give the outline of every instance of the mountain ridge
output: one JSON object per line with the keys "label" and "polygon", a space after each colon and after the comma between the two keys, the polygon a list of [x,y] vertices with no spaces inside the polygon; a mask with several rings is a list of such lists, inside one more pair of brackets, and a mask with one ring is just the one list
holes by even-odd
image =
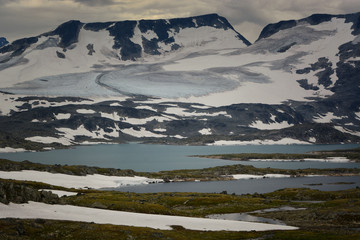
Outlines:
{"label": "mountain ridge", "polygon": [[360,143],[360,83],[360,39],[358,30],[360,13],[345,15],[314,15],[302,20],[285,21],[268,27],[263,32],[262,38],[251,45],[247,45],[227,21],[214,14],[168,20],[148,20],[94,23],[84,23],[74,20],[64,23],[55,29],[36,37],[17,40],[0,49],[0,103],[0,147],[25,147],[32,149],[51,147],[57,148],[94,142],[114,142],[141,141],[149,143],[184,144],[309,144]]}
{"label": "mountain ridge", "polygon": [[[60,36],[60,41],[57,46],[65,49],[78,42],[80,29],[84,28],[86,30],[97,32],[101,30],[105,30],[110,32],[110,36],[114,37],[114,42],[113,49],[121,49],[121,60],[130,60],[134,61],[141,56],[141,47],[139,44],[135,43],[130,40],[134,35],[135,27],[139,27],[141,33],[145,33],[149,30],[153,30],[158,36],[158,40],[148,40],[143,38],[142,40],[147,43],[143,45],[148,47],[142,51],[156,56],[160,54],[157,50],[159,42],[163,42],[166,44],[170,44],[174,42],[174,38],[169,36],[168,31],[170,29],[174,29],[178,33],[180,29],[204,27],[212,27],[226,30],[230,29],[235,32],[237,37],[247,46],[252,44],[248,40],[235,30],[231,24],[225,18],[220,16],[217,14],[207,14],[193,17],[168,19],[146,20],[141,20],[137,21],[133,20],[103,22],[83,23],[78,20],[70,20],[61,24],[54,30],[32,37],[19,39],[14,41],[6,47],[0,49],[0,53],[13,52],[11,56],[17,56],[24,52],[30,45],[36,43],[40,37],[51,37],[56,35]],[[181,46],[173,45],[172,50],[178,49]],[[123,50],[120,48],[127,48],[127,50]],[[126,52],[129,48],[131,52]],[[156,49],[151,50],[151,47]]]}
{"label": "mountain ridge", "polygon": [[5,37],[0,37],[0,48],[5,45],[9,43]]}
{"label": "mountain ridge", "polygon": [[343,14],[334,15],[330,14],[314,14],[308,17],[300,19],[301,20],[291,20],[281,21],[277,23],[272,23],[265,26],[262,30],[257,40],[255,41],[259,41],[259,40],[270,36],[278,32],[278,31],[287,29],[296,26],[297,24],[304,23],[308,23],[312,25],[317,25],[324,22],[329,21],[333,18],[342,18],[346,19],[346,22],[353,22],[353,29],[354,29],[353,33],[354,35],[358,35],[360,31],[360,11],[359,13]]}

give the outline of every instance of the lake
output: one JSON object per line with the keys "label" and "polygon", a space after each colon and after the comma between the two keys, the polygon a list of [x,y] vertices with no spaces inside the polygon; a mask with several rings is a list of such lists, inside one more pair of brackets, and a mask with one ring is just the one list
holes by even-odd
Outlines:
{"label": "lake", "polygon": [[105,144],[85,146],[79,146],[69,149],[54,150],[43,152],[0,153],[0,158],[18,161],[28,160],[34,162],[46,164],[77,165],[82,165],[95,166],[107,168],[130,169],[137,171],[155,172],[156,171],[180,169],[197,169],[218,166],[238,164],[252,165],[256,167],[268,167],[288,169],[313,168],[355,168],[360,167],[359,163],[300,162],[260,162],[232,161],[191,157],[187,156],[194,155],[219,154],[222,153],[303,153],[311,151],[342,149],[347,149],[360,147],[360,144],[328,145],[256,145],[234,146],[194,146],[162,145],[130,143],[128,144]]}
{"label": "lake", "polygon": [[194,155],[198,155],[228,153],[303,153],[311,151],[342,149],[347,149],[360,147],[360,144],[328,145],[257,145],[235,146],[194,146],[162,145],[130,143],[128,144],[105,144],[85,146],[79,146],[69,149],[54,150],[43,152],[0,153],[0,158],[18,161],[28,160],[34,162],[46,164],[77,165],[97,166],[107,168],[132,169],[136,171],[145,172],[153,172],[165,170],[184,169],[195,169],[227,165],[239,164],[252,165],[256,167],[266,167],[296,169],[305,168],[337,168],[341,167],[350,168],[360,167],[359,163],[290,162],[260,162],[232,161],[191,157],[187,156]]}
{"label": "lake", "polygon": [[147,193],[166,192],[190,192],[213,193],[219,193],[225,191],[229,194],[233,193],[238,194],[268,193],[285,188],[307,188],[316,189],[324,191],[333,191],[342,190],[360,187],[360,176],[348,176],[344,177],[326,176],[322,176],[318,177],[308,177],[286,178],[275,178],[253,179],[242,180],[224,181],[194,182],[183,182],[163,183],[124,187],[120,187],[115,189],[110,189],[125,192]]}
{"label": "lake", "polygon": [[[179,169],[197,169],[218,166],[238,164],[250,165],[263,168],[269,167],[287,169],[314,168],[360,168],[360,163],[302,162],[263,162],[233,161],[192,157],[189,155],[199,155],[229,153],[302,153],[313,151],[357,148],[360,144],[342,145],[257,145],[235,146],[194,146],[160,145],[129,143],[130,144],[108,144],[84,146],[78,146],[70,149],[54,150],[43,152],[0,153],[0,158],[18,161],[28,160],[34,162],[46,164],[83,165],[124,169],[132,169],[136,171],[151,172]],[[110,190],[126,191],[142,193],[151,192],[199,192],[218,193],[223,191],[238,194],[271,192],[283,188],[297,188],[305,187],[322,190],[340,190],[358,187],[360,183],[360,175],[351,177],[312,177],[290,178],[273,178],[229,181],[194,182],[184,182],[153,184],[130,187],[124,187]],[[338,182],[347,182],[352,184],[332,184]]]}

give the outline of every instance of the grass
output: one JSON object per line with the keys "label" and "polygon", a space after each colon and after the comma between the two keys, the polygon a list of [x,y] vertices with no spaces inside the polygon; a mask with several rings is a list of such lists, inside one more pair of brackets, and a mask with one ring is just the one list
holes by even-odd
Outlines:
{"label": "grass", "polygon": [[158,230],[147,228],[107,225],[105,224],[101,225],[97,224],[74,222],[46,220],[15,220],[9,219],[7,220],[0,220],[0,239],[25,240],[44,240],[50,239],[55,240],[59,239],[64,240],[72,240],[85,239],[89,240],[108,239],[146,240],[152,239],[181,240],[230,240],[253,239],[284,240],[284,239],[293,240],[337,240],[339,239],[346,240],[360,239],[360,234],[353,233],[347,235],[336,233],[301,231],[281,231],[259,232],[225,232],[227,231],[213,232],[195,231],[187,230],[174,226],[174,230]]}
{"label": "grass", "polygon": [[[251,212],[257,210],[288,206],[306,209],[294,211],[284,211],[253,213],[251,214],[269,218],[278,219],[289,225],[300,227],[300,230],[292,231],[246,232],[237,232],[217,231],[213,232],[193,231],[184,229],[180,226],[174,226],[172,231],[165,231],[145,228],[94,224],[90,223],[42,220],[38,219],[30,220],[0,219],[0,239],[331,239],[360,239],[360,234],[358,230],[360,226],[360,189],[354,189],[339,191],[322,191],[302,188],[298,189],[284,189],[264,194],[231,195],[225,194],[191,193],[147,193],[143,194],[109,191],[85,190],[77,190],[80,194],[73,196],[60,198],[60,203],[81,206],[146,213],[200,217],[211,214]],[[0,180],[0,182],[11,183],[36,189],[56,187],[43,184],[10,180]],[[63,188],[62,190],[72,190]]]}
{"label": "grass", "polygon": [[[156,239],[174,239],[183,240],[216,239],[220,240],[245,239],[303,239],[340,239],[338,234],[334,234],[330,235],[321,233],[305,232],[294,231],[290,232],[282,232],[278,231],[268,232],[209,232],[185,230],[174,226],[175,230],[169,231],[157,230],[146,228],[131,227],[107,225],[100,225],[88,223],[84,223],[61,221],[39,220],[35,221],[29,220],[0,220],[0,228],[9,233],[5,238],[3,233],[0,233],[0,239],[62,239],[66,240],[79,239],[86,239],[90,240],[94,239],[137,239],[141,240]],[[342,239],[355,239],[360,235],[350,235]]]}
{"label": "grass", "polygon": [[360,160],[360,148],[356,148],[354,149],[326,151],[313,152],[302,154],[297,154],[275,153],[249,153],[227,154],[205,155],[198,155],[195,157],[200,157],[213,158],[238,161],[247,161],[251,159],[277,159],[292,160],[290,159],[298,160],[302,160],[307,158],[324,159],[331,157],[345,157],[352,161],[359,162]]}
{"label": "grass", "polygon": [[165,181],[193,181],[197,180],[206,181],[233,180],[231,174],[251,174],[255,175],[274,174],[282,174],[294,176],[315,175],[331,175],[335,176],[344,175],[360,175],[360,169],[356,168],[316,169],[295,169],[289,170],[285,169],[263,168],[256,168],[252,166],[242,165],[241,164],[215,167],[200,169],[187,169],[166,171],[154,172],[136,172],[132,170],[115,169],[83,166],[77,165],[78,166],[58,165],[49,165],[34,163],[28,161],[18,162],[2,159],[0,159],[0,171],[13,171],[28,170],[45,171],[54,173],[58,173],[74,175],[98,174],[116,176],[134,176],[134,175],[152,178],[162,179]]}

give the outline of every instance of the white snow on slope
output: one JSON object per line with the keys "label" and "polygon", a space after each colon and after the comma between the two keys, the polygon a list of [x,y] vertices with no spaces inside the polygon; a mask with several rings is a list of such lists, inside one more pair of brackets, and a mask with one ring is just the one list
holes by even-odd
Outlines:
{"label": "white snow on slope", "polygon": [[[330,162],[343,163],[350,162],[350,160],[345,157],[330,157],[326,158],[314,158],[296,159],[249,159],[249,161],[254,162],[297,162],[301,161],[320,162]],[[311,176],[313,175],[308,175]]]}
{"label": "white snow on slope", "polygon": [[67,196],[73,196],[79,194],[76,192],[72,192],[59,190],[47,189],[40,189],[37,191],[47,191],[57,195],[60,197]]}
{"label": "white snow on slope", "polygon": [[360,112],[355,112],[355,114],[357,117],[356,118],[360,120]]}
{"label": "white snow on slope", "polygon": [[140,138],[143,137],[150,137],[159,138],[168,137],[165,135],[159,134],[151,132],[152,131],[148,131],[143,127],[141,127],[138,131],[133,128],[123,129],[120,131],[122,132],[129,135]]}
{"label": "white snow on slope", "polygon": [[[316,25],[300,24],[293,28],[280,31],[265,40],[270,41],[280,41],[279,48],[294,41],[298,43],[282,54],[273,49],[271,44],[267,44],[261,40],[252,46],[245,48],[243,43],[235,37],[235,32],[231,30],[224,30],[208,27],[202,27],[194,29],[180,29],[179,32],[171,31],[176,43],[183,47],[175,52],[154,56],[144,55],[139,68],[125,61],[118,61],[117,51],[112,50],[112,38],[107,31],[94,32],[81,29],[78,42],[75,48],[65,52],[66,59],[59,59],[56,55],[56,51],[63,51],[59,48],[52,47],[41,50],[33,49],[46,40],[45,36],[25,52],[25,58],[29,58],[29,63],[8,68],[1,71],[1,76],[5,79],[18,79],[10,82],[2,81],[1,86],[5,87],[39,77],[44,77],[46,81],[33,82],[28,85],[17,85],[18,93],[29,92],[30,87],[37,86],[35,93],[49,95],[102,96],[120,96],[119,92],[141,94],[161,97],[164,102],[166,97],[177,101],[199,103],[212,106],[230,105],[236,103],[257,103],[278,104],[288,100],[303,101],[311,101],[309,97],[325,97],[334,93],[320,85],[318,91],[302,89],[297,80],[304,78],[317,85],[317,78],[314,71],[303,75],[295,73],[297,69],[305,68],[318,61],[319,57],[327,57],[336,71],[338,47],[342,44],[351,41],[355,38],[351,33],[352,23],[345,23],[343,19],[334,18],[330,21]],[[98,84],[97,79],[101,74],[92,68],[94,64],[103,65],[104,71],[109,70],[114,72],[106,72],[104,82],[119,91]],[[142,34],[137,26],[133,41],[142,45],[141,37],[157,38],[156,34],[152,31]],[[136,73],[123,76],[119,76],[125,66]],[[95,53],[90,57],[87,47],[89,43],[94,44]],[[230,72],[225,69],[219,72],[212,68],[232,68]],[[335,72],[331,77],[333,85],[337,79]],[[54,76],[61,73],[72,73],[65,76]],[[60,82],[61,86],[52,88]],[[254,75],[257,79],[249,80]],[[151,66],[144,70],[143,66]],[[117,69],[120,63],[124,65]],[[128,80],[129,75],[134,78]],[[203,86],[202,81],[208,85]],[[177,80],[182,76],[182,81]],[[161,86],[161,91],[157,90]]]}
{"label": "white snow on slope", "polygon": [[[328,58],[331,63],[334,70],[336,69],[336,63],[340,60],[340,56],[338,54],[339,50],[338,47],[347,42],[354,40],[355,36],[350,33],[353,31],[352,27],[353,23],[350,22],[346,23],[346,19],[342,18],[332,18],[332,21],[322,23],[317,25],[309,25],[308,27],[312,28],[318,31],[334,31],[335,33],[333,36],[325,37],[314,42],[306,50],[306,46],[303,50],[307,51],[312,54],[310,54],[305,57],[301,59],[304,63],[313,63],[317,62],[318,58],[324,57]],[[331,75],[332,85],[328,87],[333,87],[335,83],[338,79],[335,72]]]}
{"label": "white snow on slope", "polygon": [[150,110],[156,112],[157,110],[150,106],[143,105],[141,106],[137,106],[134,108],[139,109],[143,109]]}
{"label": "white snow on slope", "polygon": [[123,118],[120,116],[119,116],[117,112],[110,113],[100,112],[102,118],[106,118],[111,119],[115,121],[119,121]]}
{"label": "white snow on slope", "polygon": [[335,116],[332,112],[331,112],[329,112],[324,115],[320,115],[312,120],[315,122],[320,123],[329,123],[333,121],[331,120],[342,119],[342,117]]}
{"label": "white snow on slope", "polygon": [[170,107],[166,109],[165,113],[169,114],[173,114],[178,116],[185,117],[203,116],[218,116],[222,115],[227,117],[231,117],[232,116],[228,115],[226,111],[222,111],[213,113],[199,112],[194,112],[196,111],[190,112],[188,112],[187,109],[178,107]]}
{"label": "white snow on slope", "polygon": [[27,150],[23,148],[14,148],[10,147],[6,147],[4,148],[0,148],[0,153],[4,153],[15,152],[24,152]]}
{"label": "white snow on slope", "polygon": [[360,131],[353,131],[340,126],[334,126],[335,129],[341,132],[350,134],[355,136],[359,136],[360,138]]}
{"label": "white snow on slope", "polygon": [[92,114],[96,113],[94,110],[90,109],[77,109],[76,112],[82,114]]}
{"label": "white snow on slope", "polygon": [[168,117],[160,116],[151,116],[153,117],[143,118],[129,118],[127,117],[120,121],[125,122],[135,125],[142,125],[155,120],[155,121],[160,122],[168,121],[172,121],[173,120]]}
{"label": "white snow on slope", "polygon": [[[26,102],[20,101],[14,101],[17,99],[12,95],[11,95],[0,93],[0,115],[6,116],[10,115],[10,113],[13,109],[13,111],[17,112],[20,110],[16,107],[19,107],[25,103]],[[16,96],[19,97],[24,97],[22,96]],[[0,85],[1,87],[1,83],[0,81]],[[1,75],[1,71],[0,73]]]}
{"label": "white snow on slope", "polygon": [[205,128],[198,131],[198,132],[203,135],[211,135],[212,133],[212,132],[211,128]]}
{"label": "white snow on slope", "polygon": [[231,175],[234,179],[238,180],[243,179],[254,179],[271,178],[287,178],[291,177],[291,175],[277,174],[270,174],[260,175],[242,174],[233,174],[235,175]]}
{"label": "white snow on slope", "polygon": [[72,116],[71,115],[70,113],[57,113],[59,114],[54,114],[55,118],[58,120],[63,120],[68,119]]}
{"label": "white snow on slope", "polygon": [[244,141],[232,140],[234,141],[228,140],[220,140],[213,142],[215,143],[207,144],[210,145],[220,146],[225,145],[283,145],[302,144],[310,144],[309,142],[301,141],[296,139],[288,138],[284,138],[280,140],[258,140],[248,141]]}
{"label": "white snow on slope", "polygon": [[62,137],[58,138],[47,136],[32,136],[34,137],[29,137],[25,138],[25,140],[35,142],[47,144],[52,143],[59,143],[63,145],[68,146],[74,144],[68,138]]}
{"label": "white snow on slope", "polygon": [[147,184],[155,182],[163,182],[163,179],[154,179],[143,177],[136,176],[132,177],[118,176],[108,176],[96,174],[83,176],[69,175],[65,174],[44,172],[39,171],[27,170],[20,171],[0,171],[0,178],[6,179],[10,179],[26,181],[35,181],[68,188],[84,189],[89,188],[95,189],[106,188],[116,188],[121,186],[136,185]]}
{"label": "white snow on slope", "polygon": [[289,226],[269,224],[226,220],[220,220],[204,218],[198,218],[162,215],[148,214],[134,213],[119,211],[90,208],[67,205],[53,205],[35,202],[30,202],[26,204],[15,204],[11,203],[7,205],[0,203],[0,218],[45,219],[65,220],[87,222],[93,222],[99,224],[108,224],[141,227],[148,227],[156,229],[168,230],[172,230],[171,225],[179,225],[191,230],[212,231],[220,231],[224,230],[229,231],[258,231],[281,230],[295,230],[298,228]]}
{"label": "white snow on slope", "polygon": [[97,127],[97,129],[91,132],[84,127],[84,125],[80,125],[77,129],[65,128],[56,128],[57,131],[59,131],[59,135],[71,140],[75,140],[75,136],[85,136],[90,137],[96,139],[107,139],[106,136],[114,137],[118,137],[119,135],[119,129],[117,125],[116,128],[108,128],[112,130],[112,132],[105,132],[104,129]]}
{"label": "white snow on slope", "polygon": [[277,122],[268,123],[264,123],[260,120],[258,120],[254,122],[248,127],[256,128],[261,130],[265,130],[280,129],[287,128],[293,126],[293,124],[289,124],[288,122],[284,121],[279,123]]}

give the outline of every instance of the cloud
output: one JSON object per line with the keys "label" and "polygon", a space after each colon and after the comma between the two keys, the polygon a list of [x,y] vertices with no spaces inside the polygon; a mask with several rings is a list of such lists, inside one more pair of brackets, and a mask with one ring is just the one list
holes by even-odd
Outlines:
{"label": "cloud", "polygon": [[101,6],[112,5],[116,3],[112,0],[74,0],[74,2],[80,3],[85,5],[92,6]]}

